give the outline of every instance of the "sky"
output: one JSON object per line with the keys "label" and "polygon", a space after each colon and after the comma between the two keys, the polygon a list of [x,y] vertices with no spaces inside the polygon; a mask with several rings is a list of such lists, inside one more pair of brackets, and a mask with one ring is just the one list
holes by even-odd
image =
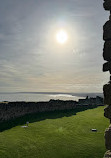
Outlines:
{"label": "sky", "polygon": [[[109,13],[103,10],[103,0],[98,1],[94,0],[52,0],[0,0],[0,92],[77,92],[81,93],[86,92],[102,92],[103,85],[109,81],[109,73],[102,73],[102,65],[105,61],[104,62],[102,57],[103,49],[103,25],[108,19]],[[67,32],[68,38],[66,43],[62,45],[57,42],[55,38],[56,32],[61,29],[63,29]]]}

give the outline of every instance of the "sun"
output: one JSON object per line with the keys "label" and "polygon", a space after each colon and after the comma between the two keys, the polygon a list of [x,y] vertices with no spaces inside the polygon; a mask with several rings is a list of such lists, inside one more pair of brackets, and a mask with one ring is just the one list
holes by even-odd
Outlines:
{"label": "sun", "polygon": [[56,34],[56,39],[59,44],[65,44],[67,42],[68,38],[67,32],[64,30],[63,29],[59,30]]}

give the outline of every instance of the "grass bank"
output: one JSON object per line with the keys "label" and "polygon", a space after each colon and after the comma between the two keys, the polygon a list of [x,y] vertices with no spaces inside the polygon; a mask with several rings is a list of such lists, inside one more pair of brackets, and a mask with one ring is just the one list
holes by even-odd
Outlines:
{"label": "grass bank", "polygon": [[[57,118],[57,114],[55,111],[55,114],[45,117],[37,120],[33,119],[32,123],[30,123],[28,128],[21,128],[21,124],[13,128],[0,133],[0,158],[99,158],[103,157],[105,151],[104,142],[104,131],[107,126],[108,128],[108,120],[104,118],[103,113],[103,111],[104,107],[99,107],[97,108],[75,113],[72,111],[66,112],[59,112]],[[93,128],[95,128],[99,131],[96,133],[91,132],[92,127]]]}

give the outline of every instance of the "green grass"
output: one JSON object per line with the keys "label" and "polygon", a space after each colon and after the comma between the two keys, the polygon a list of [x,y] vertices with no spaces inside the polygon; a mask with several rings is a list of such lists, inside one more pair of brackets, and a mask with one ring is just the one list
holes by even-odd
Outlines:
{"label": "green grass", "polygon": [[[105,128],[109,125],[108,119],[105,119],[103,115],[104,107],[99,107],[97,108],[88,110],[81,112],[76,113],[76,115],[72,115],[72,111],[71,113],[70,111],[71,115],[63,115],[61,111],[61,118],[60,116],[60,111],[58,119],[57,116],[49,119],[38,120],[37,122],[30,123],[28,128],[21,128],[21,125],[14,127],[11,129],[4,131],[0,133],[0,158],[102,158],[105,152],[104,139],[104,132]],[[94,133],[89,130],[93,128],[99,129],[97,133]],[[56,114],[52,113],[54,114],[52,115],[58,115]]]}

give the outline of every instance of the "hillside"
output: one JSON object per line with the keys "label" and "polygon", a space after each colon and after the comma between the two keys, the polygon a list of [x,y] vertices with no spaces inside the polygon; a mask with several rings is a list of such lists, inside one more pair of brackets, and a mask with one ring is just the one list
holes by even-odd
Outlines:
{"label": "hillside", "polygon": [[[103,114],[104,108],[105,107],[99,107],[97,108],[88,110],[76,113],[74,116],[72,111],[67,114],[67,112],[62,112],[58,114],[56,113],[52,113],[53,117],[49,117],[49,119],[44,119],[36,122],[30,123],[28,128],[21,128],[21,125],[15,127],[9,130],[0,133],[0,157],[3,158],[99,158],[103,157],[104,153],[105,153],[104,140],[104,131],[105,129],[108,125],[108,120],[104,118]],[[97,132],[91,132],[91,128],[95,128],[99,131]],[[56,116],[59,115],[58,117]]]}

